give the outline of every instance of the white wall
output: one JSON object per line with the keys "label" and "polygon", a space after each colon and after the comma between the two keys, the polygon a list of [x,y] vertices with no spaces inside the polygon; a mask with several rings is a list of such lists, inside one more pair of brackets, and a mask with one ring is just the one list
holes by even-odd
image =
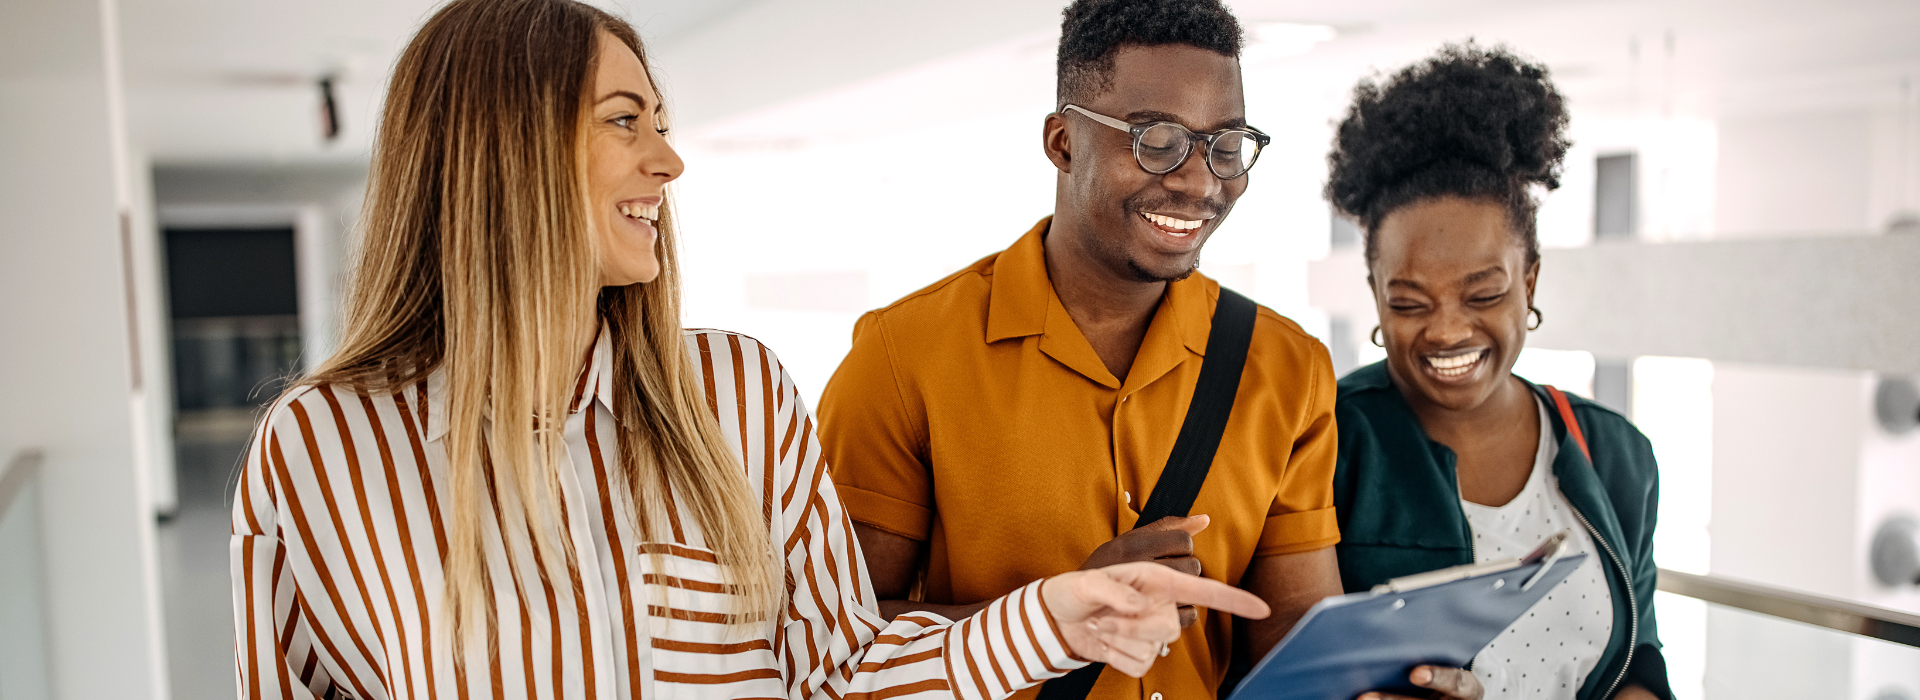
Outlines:
{"label": "white wall", "polygon": [[1793,369],[1716,363],[1714,372],[1712,545],[1711,572],[1834,597],[1851,597],[1864,548],[1854,546],[1860,446],[1870,384],[1863,372]]}
{"label": "white wall", "polygon": [[158,515],[170,516],[177,510],[179,499],[175,475],[175,455],[171,417],[174,400],[169,322],[162,247],[155,211],[151,168],[143,151],[130,146],[125,175],[128,204],[128,255],[133,307],[139,382],[135,393],[138,439],[135,444],[148,473],[152,511]]}
{"label": "white wall", "polygon": [[1872,142],[1869,118],[1864,112],[1846,112],[1778,115],[1722,120],[1720,134],[1722,149],[1717,178],[1717,232],[1722,236],[1769,234],[1815,234],[1862,231],[1872,227],[1868,219],[1868,183]]}
{"label": "white wall", "polygon": [[45,450],[41,488],[51,675],[55,698],[156,698],[164,695],[153,560],[153,528],[145,475],[137,468],[130,369],[129,326],[118,205],[131,198],[117,168],[127,160],[111,114],[117,87],[110,71],[107,28],[113,0],[53,0],[0,4],[0,210],[0,241],[6,253],[0,256],[0,455],[31,446]]}

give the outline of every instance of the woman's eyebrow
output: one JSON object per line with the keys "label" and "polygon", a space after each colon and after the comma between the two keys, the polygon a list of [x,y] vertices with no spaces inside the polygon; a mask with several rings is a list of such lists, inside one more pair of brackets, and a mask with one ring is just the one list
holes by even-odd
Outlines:
{"label": "woman's eyebrow", "polygon": [[1465,284],[1472,284],[1489,278],[1495,275],[1504,273],[1506,271],[1500,266],[1497,265],[1471,274],[1464,279]]}
{"label": "woman's eyebrow", "polygon": [[647,108],[648,102],[638,94],[630,91],[622,90],[618,90],[601,97],[596,104],[600,104],[615,99],[624,97],[630,99],[638,105],[639,109],[644,110]]}

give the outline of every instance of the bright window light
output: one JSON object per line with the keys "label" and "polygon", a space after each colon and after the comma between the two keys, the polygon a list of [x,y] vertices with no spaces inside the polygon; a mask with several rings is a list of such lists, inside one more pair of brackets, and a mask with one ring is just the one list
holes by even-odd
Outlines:
{"label": "bright window light", "polygon": [[[1649,439],[1659,463],[1660,493],[1658,523],[1654,536],[1654,554],[1660,567],[1704,575],[1710,571],[1710,546],[1709,527],[1712,512],[1713,364],[1698,358],[1640,357],[1632,363],[1634,422]],[[1703,697],[1707,658],[1706,608],[1700,601],[1662,593],[1659,598],[1659,632],[1665,644],[1669,675],[1676,697]]]}
{"label": "bright window light", "polygon": [[1594,357],[1590,352],[1553,350],[1528,347],[1523,349],[1513,368],[1514,373],[1537,384],[1551,385],[1568,393],[1591,398],[1595,363]]}
{"label": "bright window light", "polygon": [[1254,25],[1250,40],[1243,49],[1242,62],[1248,63],[1294,56],[1306,53],[1319,44],[1335,39],[1338,32],[1329,25],[1280,22],[1271,22]]}

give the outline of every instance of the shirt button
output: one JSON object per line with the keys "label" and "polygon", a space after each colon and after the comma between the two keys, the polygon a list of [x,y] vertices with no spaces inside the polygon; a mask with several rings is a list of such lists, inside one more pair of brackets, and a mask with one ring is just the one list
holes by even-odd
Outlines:
{"label": "shirt button", "polygon": [[1164,700],[1162,694],[1157,691],[1150,696],[1150,700]]}

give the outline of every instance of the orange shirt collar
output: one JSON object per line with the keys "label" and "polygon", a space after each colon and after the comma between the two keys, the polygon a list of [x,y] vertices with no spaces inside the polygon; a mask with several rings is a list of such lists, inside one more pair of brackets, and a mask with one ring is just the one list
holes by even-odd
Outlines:
{"label": "orange shirt collar", "polygon": [[[1118,388],[1118,382],[1107,372],[1070,318],[1055,293],[1046,270],[1044,240],[1051,223],[1051,216],[1043,219],[995,259],[986,338],[989,343],[1016,337],[1043,335],[1042,349],[1090,378]],[[1128,383],[1138,385],[1157,377],[1185,358],[1174,351],[1181,345],[1195,354],[1204,356],[1217,284],[1198,273],[1182,280],[1171,283],[1139,352]]]}

